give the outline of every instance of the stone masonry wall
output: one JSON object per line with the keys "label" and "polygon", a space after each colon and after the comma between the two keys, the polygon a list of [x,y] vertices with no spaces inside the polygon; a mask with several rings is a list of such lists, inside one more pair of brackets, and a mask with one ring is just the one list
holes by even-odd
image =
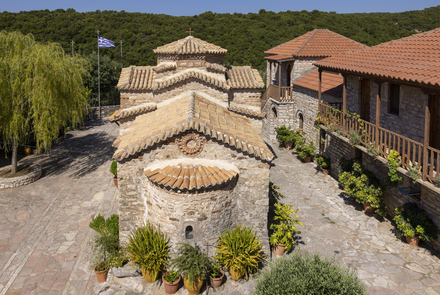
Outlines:
{"label": "stone masonry wall", "polygon": [[121,109],[123,109],[135,106],[146,102],[153,101],[153,92],[128,91],[121,91],[120,99]]}
{"label": "stone masonry wall", "polygon": [[321,59],[313,58],[300,58],[296,60],[295,61],[293,67],[291,78],[291,82],[311,72],[316,69],[318,68],[313,65],[314,61],[315,62]]}
{"label": "stone masonry wall", "polygon": [[[207,208],[209,212],[199,211],[197,217],[202,219],[213,214],[212,208],[222,208],[223,211],[216,213],[225,216],[234,216],[234,208],[240,213],[234,220],[238,223],[253,226],[259,237],[265,245],[264,249],[269,251],[267,226],[269,165],[236,150],[225,146],[221,143],[214,142],[208,139],[201,154],[191,159],[198,160],[207,159],[227,162],[238,168],[239,172],[238,180],[232,192],[226,187],[227,194],[223,189],[215,193],[217,200],[209,199],[213,202]],[[178,136],[166,143],[158,145],[151,149],[118,163],[119,192],[120,234],[121,241],[125,242],[130,231],[145,221],[147,211],[151,210],[151,205],[146,201],[150,199],[148,187],[150,184],[144,173],[144,169],[153,162],[182,158],[188,158],[181,153],[174,141]],[[197,219],[194,230],[197,237],[211,237],[220,233],[215,228],[207,226]],[[167,224],[160,227],[171,231],[166,233],[171,237],[173,243],[181,240],[182,232],[176,232]],[[164,193],[163,189],[155,187],[151,192],[151,198],[160,191]],[[229,227],[235,224],[226,218],[221,222]],[[179,219],[180,226],[175,224],[174,228],[182,229],[184,221]],[[170,221],[168,213],[159,218]],[[230,208],[226,206],[227,198],[231,201]],[[183,196],[172,201],[184,200]],[[200,203],[199,209],[203,208],[204,204]],[[152,221],[159,220],[158,215]],[[204,231],[196,232],[197,228]],[[167,198],[172,198],[171,193]],[[201,201],[205,198],[202,194]],[[216,220],[211,215],[211,220]],[[236,207],[233,208],[235,201]],[[183,215],[187,217],[192,215]]]}
{"label": "stone masonry wall", "polygon": [[[402,182],[399,183],[397,187],[390,187],[386,188],[384,201],[387,207],[387,212],[394,217],[394,209],[408,202],[413,202],[417,203],[419,207],[426,211],[431,220],[440,228],[440,189],[427,182],[420,182],[415,185],[421,187],[421,194],[420,199],[415,197],[411,197],[399,192],[398,187],[406,187],[410,186],[411,179],[405,169],[399,167],[398,173],[402,178]],[[348,140],[334,133],[327,133],[327,147],[325,153],[331,160],[330,174],[337,179],[340,168],[338,162],[342,155],[347,159],[355,158],[357,150],[362,160],[362,165],[367,169],[371,171],[380,179],[384,181],[388,178],[388,169],[386,166],[387,160],[381,157],[376,158],[366,152],[365,148],[358,149],[352,146]],[[440,250],[440,240],[431,241],[431,245]]]}
{"label": "stone masonry wall", "polygon": [[266,104],[263,110],[264,113],[266,113],[266,116],[263,120],[262,136],[264,140],[271,142],[277,142],[275,128],[283,125],[292,127],[295,126],[294,110],[294,106],[292,102],[286,102],[280,103],[274,100],[270,99]]}
{"label": "stone masonry wall", "polygon": [[261,109],[261,98],[260,100],[261,92],[257,89],[235,89],[233,90],[232,91],[232,101],[230,101],[231,106],[236,105],[240,107],[249,108],[253,110],[260,111]]}
{"label": "stone masonry wall", "polygon": [[[389,83],[383,83],[381,87],[380,126],[394,132],[422,143],[424,139],[424,121],[425,115],[424,110],[426,103],[426,99],[427,95],[422,92],[420,88],[401,85],[400,90],[400,94],[399,115],[389,114]],[[361,80],[356,76],[347,76],[347,110],[354,113],[360,114],[361,110]],[[371,81],[370,100],[370,122],[376,123],[376,104],[377,84]]]}

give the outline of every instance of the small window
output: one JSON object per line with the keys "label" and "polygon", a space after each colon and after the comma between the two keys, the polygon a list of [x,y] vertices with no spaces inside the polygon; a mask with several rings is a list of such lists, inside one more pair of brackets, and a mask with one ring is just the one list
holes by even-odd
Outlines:
{"label": "small window", "polygon": [[389,113],[392,114],[399,115],[400,94],[400,85],[394,84],[389,84]]}
{"label": "small window", "polygon": [[302,134],[303,132],[304,119],[302,114],[300,112],[299,117],[299,133]]}
{"label": "small window", "polygon": [[194,239],[193,227],[191,226],[187,226],[185,229],[185,239],[190,240]]}
{"label": "small window", "polygon": [[272,107],[273,114],[276,119],[277,116],[277,111],[275,107]]}

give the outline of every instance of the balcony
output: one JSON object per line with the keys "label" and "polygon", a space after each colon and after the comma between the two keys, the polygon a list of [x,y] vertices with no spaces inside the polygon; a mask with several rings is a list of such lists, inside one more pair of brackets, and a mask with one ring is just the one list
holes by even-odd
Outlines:
{"label": "balcony", "polygon": [[279,102],[290,101],[292,101],[292,87],[288,86],[279,86],[271,84],[266,90],[262,98],[262,106],[263,108],[265,104],[269,98],[271,98]]}
{"label": "balcony", "polygon": [[417,163],[421,170],[423,181],[435,182],[436,178],[440,176],[440,151],[432,147],[423,145],[424,144],[398,134],[361,119],[347,112],[344,115],[339,105],[331,105],[324,103],[319,104],[320,123],[331,129],[336,130],[344,137],[349,138],[350,133],[354,131],[360,133],[362,138],[361,145],[365,147],[373,145],[379,151],[379,155],[386,158],[392,150],[398,151],[401,157],[400,166],[406,169],[412,163]]}

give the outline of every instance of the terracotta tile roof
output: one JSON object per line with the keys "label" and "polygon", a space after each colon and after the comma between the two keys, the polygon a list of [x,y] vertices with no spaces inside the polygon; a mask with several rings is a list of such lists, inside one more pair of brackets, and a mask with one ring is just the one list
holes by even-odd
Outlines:
{"label": "terracotta tile roof", "polygon": [[121,75],[118,83],[116,87],[121,90],[132,90],[149,89],[153,89],[154,84],[155,80],[155,75],[156,73],[151,66],[131,66],[130,67],[122,69]]}
{"label": "terracotta tile roof", "polygon": [[158,168],[154,170],[146,170],[145,173],[149,180],[156,184],[173,189],[186,190],[198,190],[212,187],[223,184],[232,180],[239,174],[232,170],[221,169],[217,167],[187,164],[181,164],[181,163],[176,166],[167,166],[163,168]]}
{"label": "terracotta tile roof", "polygon": [[226,54],[227,50],[215,45],[194,37],[192,36],[187,36],[187,37],[165,45],[159,47],[153,50],[157,54],[201,54],[199,53],[206,54]]}
{"label": "terracotta tile roof", "polygon": [[156,82],[152,89],[157,90],[163,89],[171,86],[175,84],[191,78],[195,78],[213,85],[217,87],[222,89],[229,90],[230,86],[226,82],[221,80],[215,76],[209,73],[205,73],[198,71],[193,70],[191,71],[183,72],[180,74],[171,78],[168,78],[160,82]]}
{"label": "terracotta tile roof", "polygon": [[264,161],[271,161],[274,156],[258,133],[252,126],[248,119],[240,115],[234,113],[210,101],[203,98],[197,97],[193,93],[190,97],[182,98],[160,108],[153,112],[137,117],[129,128],[128,132],[118,137],[113,144],[117,149],[113,156],[114,159],[121,160],[143,150],[148,149],[158,143],[188,130],[192,130],[206,135],[214,139]]}
{"label": "terracotta tile roof", "polygon": [[[342,97],[342,90],[343,78],[341,74],[334,74],[323,72],[322,71],[321,89],[323,93],[336,97]],[[317,69],[310,73],[294,81],[292,84],[296,86],[300,86],[309,89],[313,90],[318,91],[319,85],[319,73]]]}
{"label": "terracotta tile roof", "polygon": [[363,74],[372,75],[383,78],[387,78],[430,85],[440,86],[440,28],[381,44],[361,51],[346,53],[322,60],[315,63],[316,66],[322,67],[330,69]]}
{"label": "terracotta tile roof", "polygon": [[265,51],[266,54],[271,54],[298,57],[326,57],[348,51],[353,51],[367,48],[367,46],[341,35],[326,29],[316,29],[287,42]]}
{"label": "terracotta tile roof", "polygon": [[162,64],[152,67],[153,70],[157,73],[161,73],[167,71],[176,69],[177,67],[176,63],[162,63]]}
{"label": "terracotta tile roof", "polygon": [[288,56],[289,55],[270,55],[265,57],[264,58],[264,59],[269,60],[276,61],[280,60],[291,59],[293,58],[292,55]]}
{"label": "terracotta tile roof", "polygon": [[109,117],[109,121],[111,122],[115,122],[127,117],[131,116],[144,114],[153,111],[157,109],[157,105],[153,103],[146,103],[124,109],[122,109],[115,111],[113,115]]}
{"label": "terracotta tile roof", "polygon": [[261,112],[256,111],[246,108],[244,108],[236,106],[231,106],[227,109],[236,113],[248,116],[261,118],[265,118],[266,114]]}
{"label": "terracotta tile roof", "polygon": [[227,72],[228,81],[228,85],[232,88],[264,88],[264,83],[257,69],[253,69],[249,66],[244,66],[242,67],[231,67]]}
{"label": "terracotta tile roof", "polygon": [[227,68],[222,65],[214,63],[206,62],[205,63],[206,68],[214,71],[222,73],[226,72]]}

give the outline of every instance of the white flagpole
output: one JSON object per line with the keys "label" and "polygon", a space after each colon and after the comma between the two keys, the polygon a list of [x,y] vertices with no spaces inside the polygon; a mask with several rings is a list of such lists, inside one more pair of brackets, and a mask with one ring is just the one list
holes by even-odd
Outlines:
{"label": "white flagpole", "polygon": [[100,96],[100,73],[99,56],[99,32],[101,31],[97,30],[98,40],[98,94],[99,110],[99,118],[101,118],[101,113]]}

